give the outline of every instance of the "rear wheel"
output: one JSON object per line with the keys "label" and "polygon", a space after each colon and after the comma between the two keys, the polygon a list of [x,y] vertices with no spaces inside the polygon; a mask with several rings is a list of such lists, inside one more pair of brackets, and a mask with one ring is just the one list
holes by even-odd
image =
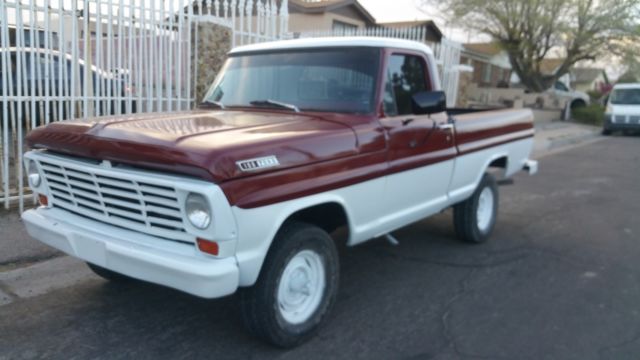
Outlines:
{"label": "rear wheel", "polygon": [[609,136],[607,135],[611,135],[612,131],[610,129],[604,128],[602,130],[602,135]]}
{"label": "rear wheel", "polygon": [[463,241],[471,243],[482,243],[488,240],[494,228],[497,216],[499,195],[498,194],[497,183],[494,176],[488,173],[483,176],[478,186],[470,198],[454,206],[454,226],[457,236]]}
{"label": "rear wheel", "polygon": [[133,279],[127,276],[96,265],[87,262],[88,267],[97,275],[107,280],[115,282],[127,282],[133,280]]}
{"label": "rear wheel", "polygon": [[315,226],[302,223],[294,223],[287,225],[278,233],[264,263],[259,277],[255,285],[240,291],[240,302],[243,319],[249,331],[258,337],[274,345],[282,347],[293,347],[303,342],[313,335],[328,314],[336,298],[339,278],[339,268],[337,251],[334,242],[326,232]]}

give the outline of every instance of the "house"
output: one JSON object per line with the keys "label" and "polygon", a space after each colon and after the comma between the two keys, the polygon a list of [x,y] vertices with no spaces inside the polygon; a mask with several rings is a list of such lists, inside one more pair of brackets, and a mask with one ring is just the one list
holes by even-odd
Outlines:
{"label": "house", "polygon": [[376,23],[375,18],[356,0],[289,0],[289,31],[295,34],[310,31],[326,31],[347,32],[351,30],[373,27]]}
{"label": "house", "polygon": [[288,0],[289,17],[288,30],[296,37],[304,37],[318,35],[345,35],[349,34],[387,36],[397,33],[396,37],[403,37],[402,34],[418,33],[418,29],[424,35],[423,39],[431,44],[440,43],[444,34],[432,20],[423,20],[379,23],[358,0]]}
{"label": "house", "polygon": [[463,45],[460,63],[471,66],[473,70],[472,82],[479,87],[508,87],[510,81],[512,70],[510,62],[507,53],[496,43],[491,42],[487,43],[468,43]]}
{"label": "house", "polygon": [[574,68],[571,72],[571,84],[573,89],[586,92],[591,91],[600,91],[603,85],[609,84],[609,80],[606,73],[604,69],[600,68]]}

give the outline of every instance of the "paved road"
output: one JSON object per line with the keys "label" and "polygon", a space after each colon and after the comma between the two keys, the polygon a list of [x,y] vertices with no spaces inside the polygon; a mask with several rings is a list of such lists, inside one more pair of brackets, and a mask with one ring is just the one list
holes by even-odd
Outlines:
{"label": "paved road", "polygon": [[501,211],[493,241],[483,245],[471,246],[454,241],[449,212],[413,225],[395,233],[402,243],[395,248],[380,240],[342,251],[342,284],[332,318],[315,339],[292,351],[272,349],[247,336],[242,329],[234,296],[214,301],[206,301],[147,284],[117,285],[93,278],[72,287],[0,306],[0,358],[114,358],[311,359],[339,358],[352,359],[453,359],[464,358],[511,359],[638,359],[640,344],[640,137],[616,137],[543,158],[539,175],[534,177],[518,176],[515,185],[501,188]]}

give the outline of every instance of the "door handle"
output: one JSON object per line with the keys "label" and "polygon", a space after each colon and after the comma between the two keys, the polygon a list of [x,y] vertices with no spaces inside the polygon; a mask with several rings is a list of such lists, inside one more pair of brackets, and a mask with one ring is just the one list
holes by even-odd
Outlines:
{"label": "door handle", "polygon": [[440,123],[442,124],[438,124],[437,127],[440,130],[453,130],[454,128],[454,124],[450,123]]}

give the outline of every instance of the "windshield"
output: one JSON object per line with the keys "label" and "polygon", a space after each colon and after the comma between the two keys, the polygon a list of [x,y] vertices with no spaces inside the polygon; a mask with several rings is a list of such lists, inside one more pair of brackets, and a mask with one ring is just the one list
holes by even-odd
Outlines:
{"label": "windshield", "polygon": [[640,105],[640,88],[632,88],[628,89],[617,89],[613,90],[610,100],[611,104],[639,105]]}
{"label": "windshield", "polygon": [[344,48],[340,49],[317,49],[258,54],[248,54],[233,56],[227,60],[220,74],[205,96],[204,102],[215,102],[225,107],[242,106],[272,106],[276,102],[296,107],[301,110],[355,113],[371,113],[374,109],[374,102],[380,50],[373,48]]}

